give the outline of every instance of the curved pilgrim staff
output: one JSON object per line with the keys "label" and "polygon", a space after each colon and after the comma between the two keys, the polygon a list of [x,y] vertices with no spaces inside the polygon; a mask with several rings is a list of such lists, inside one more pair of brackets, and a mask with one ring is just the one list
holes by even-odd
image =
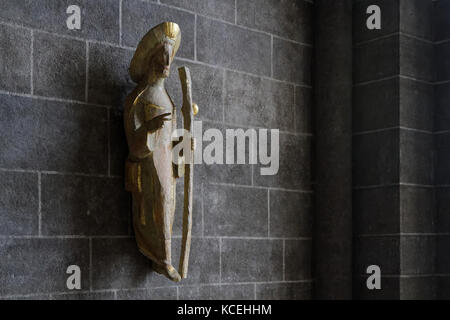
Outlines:
{"label": "curved pilgrim staff", "polygon": [[[184,155],[185,167],[184,196],[183,225],[182,245],[181,252],[179,269],[181,273],[181,278],[186,278],[187,274],[191,240],[193,196],[193,174],[194,169],[193,167],[194,163],[193,148],[189,148]],[[192,101],[192,94],[190,70],[186,67],[182,67],[178,69],[180,79],[182,84],[183,100],[182,110],[184,125],[184,129],[190,133],[191,137],[193,137],[193,121],[194,109],[196,106]],[[198,113],[196,109],[194,113]]]}

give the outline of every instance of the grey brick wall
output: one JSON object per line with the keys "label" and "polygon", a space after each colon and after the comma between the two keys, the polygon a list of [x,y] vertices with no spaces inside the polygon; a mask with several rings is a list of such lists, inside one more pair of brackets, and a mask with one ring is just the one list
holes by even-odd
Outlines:
{"label": "grey brick wall", "polygon": [[[427,299],[436,297],[435,284],[435,227],[436,223],[434,193],[435,153],[433,139],[434,94],[433,90],[434,76],[433,6],[437,4],[430,0],[380,0],[372,1],[354,1],[354,94],[353,117],[353,181],[354,187],[353,198],[354,234],[355,238],[354,253],[354,294],[355,298],[414,299]],[[365,9],[372,4],[380,6],[382,13],[382,30],[369,31],[365,24]],[[368,291],[365,282],[367,277],[366,268],[371,264],[379,265],[383,274],[381,290]]]}
{"label": "grey brick wall", "polygon": [[[311,74],[313,2],[296,0],[198,0],[194,1],[174,0],[147,1],[139,0],[3,0],[0,5],[0,182],[0,298],[73,299],[266,299],[305,299],[311,297],[313,279],[311,270],[312,220],[313,209],[311,180],[312,124]],[[258,168],[248,165],[220,166],[197,165],[194,225],[189,279],[176,285],[152,272],[149,263],[137,250],[130,225],[130,198],[123,189],[123,165],[127,152],[122,125],[123,99],[133,86],[126,72],[136,44],[148,29],[164,20],[173,20],[182,26],[182,45],[172,69],[185,64],[193,70],[194,98],[199,104],[203,128],[280,128],[280,173],[274,177],[260,177]],[[82,268],[82,291],[71,292],[66,289],[66,267],[75,263]],[[72,32],[66,28],[66,9],[69,4],[78,4],[82,11],[82,30]],[[166,83],[179,107],[181,96],[176,71]],[[175,222],[175,247],[174,258],[178,257],[181,222]]]}

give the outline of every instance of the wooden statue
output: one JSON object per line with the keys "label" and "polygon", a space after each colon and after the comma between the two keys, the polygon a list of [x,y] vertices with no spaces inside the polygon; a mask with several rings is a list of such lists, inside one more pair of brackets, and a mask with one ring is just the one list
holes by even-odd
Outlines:
{"label": "wooden statue", "polygon": [[[124,123],[129,149],[129,156],[126,162],[125,187],[132,195],[133,224],[137,243],[140,251],[148,258],[152,260],[153,269],[174,281],[179,281],[187,275],[189,251],[191,242],[193,175],[193,141],[184,156],[184,163],[172,164],[172,150],[175,144],[172,140],[172,133],[177,127],[175,106],[164,86],[164,80],[169,76],[171,63],[180,45],[181,36],[179,26],[172,22],[165,22],[153,28],[144,36],[138,45],[129,69],[132,80],[138,84],[125,101]],[[176,179],[185,174],[185,186],[182,243],[179,272],[171,265],[171,240],[175,209]],[[183,93],[183,105],[182,110],[185,129],[192,133],[193,115],[197,113],[198,109],[191,99],[191,82],[189,70],[184,67],[179,69]]]}

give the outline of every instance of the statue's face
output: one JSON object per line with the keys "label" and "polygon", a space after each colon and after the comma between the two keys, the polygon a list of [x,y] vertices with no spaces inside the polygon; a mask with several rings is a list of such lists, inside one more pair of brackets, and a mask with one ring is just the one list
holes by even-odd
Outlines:
{"label": "statue's face", "polygon": [[157,51],[153,57],[152,62],[154,66],[155,75],[158,77],[167,78],[170,74],[170,68],[172,61],[173,45],[168,42],[164,42]]}

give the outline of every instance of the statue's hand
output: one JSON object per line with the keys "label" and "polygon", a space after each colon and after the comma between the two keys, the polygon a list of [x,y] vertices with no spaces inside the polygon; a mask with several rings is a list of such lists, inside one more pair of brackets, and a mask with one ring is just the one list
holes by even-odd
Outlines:
{"label": "statue's hand", "polygon": [[167,121],[171,121],[170,117],[169,119],[168,117],[172,114],[170,113],[165,113],[160,115],[159,115],[150,120],[145,123],[147,131],[153,132],[157,130],[162,128],[164,126],[164,122]]}

